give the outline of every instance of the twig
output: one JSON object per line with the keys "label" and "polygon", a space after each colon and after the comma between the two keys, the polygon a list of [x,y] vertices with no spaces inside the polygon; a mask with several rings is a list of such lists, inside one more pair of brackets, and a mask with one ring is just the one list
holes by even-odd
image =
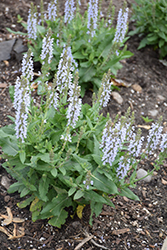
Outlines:
{"label": "twig", "polygon": [[[97,243],[92,239],[90,241],[96,246],[103,249],[110,249]],[[89,235],[87,231],[85,229],[84,232],[83,232],[85,236],[89,237]]]}
{"label": "twig", "polygon": [[83,240],[82,241],[82,242],[77,245],[74,250],[78,250],[79,249],[87,242],[93,238],[93,235],[89,236]]}

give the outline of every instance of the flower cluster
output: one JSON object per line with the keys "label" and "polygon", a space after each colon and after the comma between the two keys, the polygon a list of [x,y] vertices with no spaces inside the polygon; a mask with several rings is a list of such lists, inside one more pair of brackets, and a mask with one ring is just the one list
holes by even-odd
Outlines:
{"label": "flower cluster", "polygon": [[131,159],[123,156],[121,156],[119,160],[117,171],[117,177],[119,177],[119,179],[123,179],[126,175],[127,177],[127,173],[130,167],[131,160],[129,160]]}
{"label": "flower cluster", "polygon": [[125,36],[127,29],[128,13],[128,8],[126,8],[124,12],[122,9],[119,10],[117,22],[116,33],[115,32],[114,42],[118,43],[122,43],[124,38],[125,38]]}
{"label": "flower cluster", "polygon": [[33,59],[32,61],[33,54],[30,49],[26,54],[24,54],[22,61],[22,76],[24,76],[29,82],[33,80],[34,73],[33,70]]}
{"label": "flower cluster", "polygon": [[[150,154],[150,155],[156,150],[158,145],[159,145],[162,135],[162,133],[163,127],[159,124],[161,124],[161,120],[160,120],[154,124],[152,124],[152,126],[150,130],[149,131],[149,136],[148,134],[147,138],[146,153]],[[163,149],[163,146],[162,147]]]}
{"label": "flower cluster", "polygon": [[87,25],[88,31],[87,33],[89,34],[90,32],[92,38],[93,36],[94,38],[95,32],[95,31],[97,28],[98,11],[98,0],[89,0],[88,16],[88,21]]}
{"label": "flower cluster", "polygon": [[23,76],[22,75],[20,79],[19,76],[16,81],[15,90],[14,106],[16,110],[15,127],[17,140],[18,139],[20,138],[23,143],[24,141],[24,140],[27,136],[27,126],[28,112],[30,104],[30,101],[29,88],[27,87],[29,83],[27,79]]}
{"label": "flower cluster", "polygon": [[71,23],[69,22],[73,19],[75,10],[76,8],[74,6],[74,0],[67,0],[65,3],[65,11],[64,22],[67,23]]}
{"label": "flower cluster", "polygon": [[54,0],[50,3],[48,3],[48,20],[52,21],[56,21],[55,20],[57,16],[57,0]]}
{"label": "flower cluster", "polygon": [[72,58],[68,56],[68,49],[64,48],[62,53],[60,59],[58,66],[57,77],[57,87],[60,94],[62,94],[64,90],[68,91],[68,90],[71,85],[72,79],[73,77],[71,71],[73,70],[72,65]]}
{"label": "flower cluster", "polygon": [[80,114],[81,108],[81,104],[82,102],[80,97],[79,99],[80,93],[80,86],[78,86],[78,73],[77,71],[74,79],[74,83],[70,85],[69,96],[68,100],[69,104],[67,111],[67,116],[66,116],[68,120],[67,126],[71,125],[74,129],[75,127],[77,122]]}
{"label": "flower cluster", "polygon": [[33,3],[31,6],[31,9],[29,9],[28,19],[27,20],[27,28],[28,36],[31,40],[32,39],[36,40],[37,36],[37,16],[36,7],[35,9]]}
{"label": "flower cluster", "polygon": [[98,100],[97,100],[100,104],[101,107],[106,107],[110,99],[111,89],[112,82],[110,78],[110,73],[111,75],[110,69],[107,74],[103,74],[105,75],[103,76],[101,86],[98,93]]}
{"label": "flower cluster", "polygon": [[47,37],[44,37],[42,44],[41,60],[44,62],[42,63],[44,66],[45,62],[46,61],[49,65],[51,62],[51,60],[53,56],[53,40],[55,39],[51,38],[51,31],[50,28],[46,36]]}
{"label": "flower cluster", "polygon": [[86,177],[86,178],[83,182],[83,183],[86,187],[87,190],[89,190],[91,184],[92,187],[94,183],[92,179],[91,181],[91,173],[92,172],[88,171]]}

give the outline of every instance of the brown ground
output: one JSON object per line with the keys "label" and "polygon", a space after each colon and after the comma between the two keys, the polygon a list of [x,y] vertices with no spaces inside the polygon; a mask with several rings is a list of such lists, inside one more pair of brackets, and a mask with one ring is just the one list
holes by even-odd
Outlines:
{"label": "brown ground", "polygon": [[[84,208],[83,218],[81,221],[76,217],[72,220],[70,216],[64,226],[60,229],[54,228],[46,223],[48,221],[37,221],[33,223],[31,220],[31,215],[28,209],[18,209],[17,203],[20,199],[18,194],[8,195],[4,187],[0,184],[0,213],[6,214],[6,206],[11,208],[13,215],[25,219],[24,227],[26,232],[25,236],[14,240],[9,240],[5,233],[0,232],[0,244],[2,250],[11,249],[20,249],[24,250],[33,249],[59,249],[90,249],[137,249],[135,250],[161,249],[162,244],[167,235],[167,163],[164,163],[160,170],[155,173],[150,183],[139,182],[133,191],[139,196],[141,202],[134,202],[123,197],[119,197],[113,200],[116,210],[105,205],[100,216],[94,219],[93,228],[88,225],[89,207]],[[123,105],[118,104],[112,97],[108,106],[104,112],[109,112],[113,119],[117,113],[124,114],[129,106],[135,111],[136,125],[146,125],[140,115],[147,116],[155,120],[162,114],[164,125],[166,129],[167,115],[167,68],[158,60],[158,52],[149,47],[143,49],[138,51],[139,40],[136,35],[128,40],[127,44],[130,51],[135,55],[129,59],[122,62],[123,67],[119,72],[117,78],[125,81],[132,86],[127,87],[120,87],[119,93],[123,99]],[[10,122],[6,115],[14,115],[14,111],[9,97],[8,90],[9,86],[14,84],[16,78],[19,74],[20,64],[14,57],[9,60],[0,62],[0,126],[4,126]],[[15,30],[23,30],[21,25],[17,23],[17,14],[20,14],[26,22],[30,1],[8,0],[0,0],[0,37],[1,41],[13,38],[4,28],[9,27]],[[75,247],[87,237],[85,232],[88,232],[91,237],[92,234],[94,243],[90,239],[80,248]],[[143,163],[142,167],[147,170],[152,170],[151,160]],[[139,84],[142,89],[141,93],[135,92],[133,84]],[[91,103],[91,93],[89,91],[83,101]],[[123,1],[113,1],[118,11]],[[0,164],[0,178],[7,175]],[[158,114],[154,117],[149,114],[153,110],[157,110]],[[9,224],[8,229],[13,230],[13,224]],[[133,24],[130,22],[130,29],[133,29]],[[104,8],[110,1],[105,1]],[[128,0],[129,8],[132,1]],[[148,130],[143,129],[143,134]],[[33,1],[39,4],[38,0]],[[98,247],[95,243],[103,247]]]}

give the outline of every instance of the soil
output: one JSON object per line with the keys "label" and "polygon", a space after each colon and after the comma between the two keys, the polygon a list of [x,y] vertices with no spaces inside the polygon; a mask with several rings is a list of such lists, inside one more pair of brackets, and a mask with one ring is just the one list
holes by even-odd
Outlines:
{"label": "soil", "polygon": [[[118,197],[112,200],[115,205],[115,209],[105,205],[99,217],[93,219],[93,227],[89,226],[89,207],[85,207],[83,211],[83,217],[81,220],[75,215],[73,219],[69,216],[65,224],[61,229],[55,228],[49,225],[46,220],[33,222],[31,220],[31,214],[27,208],[23,209],[18,209],[17,204],[20,200],[18,193],[9,195],[3,185],[0,185],[0,214],[6,214],[6,207],[10,207],[12,213],[14,217],[22,218],[26,220],[22,225],[25,229],[25,236],[16,239],[10,240],[4,232],[0,232],[0,242],[2,250],[11,249],[11,250],[18,249],[26,250],[31,249],[60,249],[114,249],[137,249],[135,250],[151,249],[160,250],[167,233],[167,160],[161,167],[159,171],[154,172],[151,182],[140,181],[133,190],[140,198],[139,202],[129,200],[125,197]],[[163,118],[164,132],[167,132],[167,69],[159,60],[159,53],[151,47],[147,47],[141,50],[137,50],[140,40],[137,36],[133,36],[127,42],[127,48],[135,54],[130,58],[122,61],[123,68],[118,73],[116,78],[125,81],[129,87],[120,86],[118,92],[123,99],[123,103],[119,104],[117,99],[111,98],[107,107],[104,111],[105,115],[108,111],[114,120],[117,113],[124,114],[129,106],[135,112],[136,122],[136,126],[142,126],[142,130],[145,135],[148,131],[146,126],[151,124],[144,122],[141,116],[147,117],[156,121],[162,114]],[[16,78],[20,73],[21,62],[15,59],[17,58],[12,56],[11,59],[0,62],[0,127],[7,125],[11,122],[7,115],[14,116],[14,110],[9,95],[9,86],[14,85]],[[0,17],[0,41],[11,40],[15,36],[11,34],[6,30],[7,26],[16,31],[23,31],[22,25],[16,22],[18,13],[26,21],[30,5],[30,1],[18,0],[1,0]],[[155,157],[143,163],[141,167],[147,170],[152,170],[152,162]],[[88,91],[82,102],[91,103],[91,97],[92,93]],[[0,163],[0,178],[5,177],[11,178],[4,170]],[[113,1],[117,12],[122,5],[123,1]],[[109,1],[104,1],[102,10],[105,12]],[[134,29],[134,25],[131,21],[129,25],[129,30]],[[128,7],[131,9],[132,0],[128,0]],[[11,231],[14,225],[10,224],[7,228]],[[81,1],[84,9],[86,5],[86,1]],[[33,0],[34,3],[39,4],[39,0]],[[50,1],[46,0],[45,5]],[[78,245],[83,242],[83,245]]]}

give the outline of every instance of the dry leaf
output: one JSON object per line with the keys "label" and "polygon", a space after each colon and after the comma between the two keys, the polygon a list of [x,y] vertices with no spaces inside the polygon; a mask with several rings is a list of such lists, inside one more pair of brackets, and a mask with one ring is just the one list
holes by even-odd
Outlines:
{"label": "dry leaf", "polygon": [[143,128],[148,130],[152,127],[149,125],[138,125],[139,128]]}
{"label": "dry leaf", "polygon": [[119,86],[117,87],[121,86],[126,87],[130,87],[131,85],[131,84],[124,81],[125,80],[117,79],[113,79],[111,80],[114,86]]}
{"label": "dry leaf", "polygon": [[162,178],[162,181],[161,179],[162,184],[167,185],[167,181]]}
{"label": "dry leaf", "polygon": [[4,233],[8,236],[10,236],[8,237],[12,236],[5,228],[0,226],[0,231]]}
{"label": "dry leaf", "polygon": [[11,212],[11,209],[8,207],[6,207],[7,213],[8,213],[8,217],[4,219],[6,220],[3,221],[3,225],[7,225],[11,224],[13,220],[13,216]]}
{"label": "dry leaf", "polygon": [[0,83],[0,88],[7,88],[8,85],[5,83]]}
{"label": "dry leaf", "polygon": [[137,84],[133,84],[132,87],[136,92],[142,93],[142,87],[141,86]]}
{"label": "dry leaf", "polygon": [[113,229],[112,234],[117,235],[123,234],[128,232],[131,230],[129,228],[125,228],[123,229],[114,230]]}
{"label": "dry leaf", "polygon": [[5,60],[3,61],[8,68],[9,65],[9,61]]}
{"label": "dry leaf", "polygon": [[15,217],[14,219],[13,217],[13,222],[16,223],[22,223],[26,220],[19,218]]}
{"label": "dry leaf", "polygon": [[[14,225],[13,236],[11,235],[10,234],[9,239],[12,239],[10,240],[20,238],[24,236],[25,234],[24,228],[23,227],[19,227],[18,231],[17,232],[16,225],[15,223]],[[19,232],[19,234],[16,233]]]}

